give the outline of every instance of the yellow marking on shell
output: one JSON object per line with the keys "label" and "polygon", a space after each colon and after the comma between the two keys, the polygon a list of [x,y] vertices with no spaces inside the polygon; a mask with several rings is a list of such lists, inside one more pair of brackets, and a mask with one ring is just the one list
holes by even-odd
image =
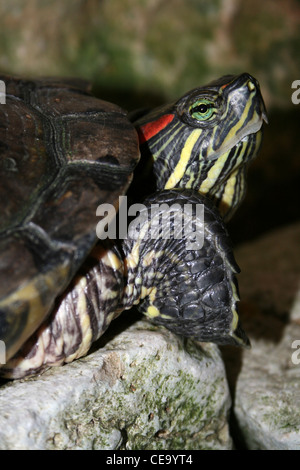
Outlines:
{"label": "yellow marking on shell", "polygon": [[165,186],[165,189],[170,189],[176,186],[176,185],[184,175],[188,163],[194,146],[202,133],[202,129],[194,129],[191,133],[187,139],[185,144],[181,152],[180,158],[173,172],[170,176]]}
{"label": "yellow marking on shell", "polygon": [[12,294],[7,297],[0,303],[1,307],[9,306],[12,303],[24,300],[25,301],[34,302],[33,307],[35,302],[37,302],[40,307],[42,307],[39,290],[36,287],[35,283],[31,282],[22,286],[18,290],[13,292]]}
{"label": "yellow marking on shell", "polygon": [[[65,281],[68,277],[69,269],[68,265],[62,265],[42,275],[37,276],[33,281],[21,286],[20,288],[9,295],[0,302],[0,308],[4,311],[14,304],[14,308],[7,320],[16,328],[19,322],[22,326],[25,319],[25,324],[22,329],[18,337],[14,338],[14,342],[10,348],[6,350],[6,360],[8,361],[20,348],[23,344],[39,326],[52,306],[53,300],[53,295],[59,294],[59,290],[57,286],[63,287]],[[24,307],[26,310],[26,318],[21,318],[24,314]],[[41,293],[41,286],[45,286],[45,291]],[[27,311],[29,312],[28,318]]]}
{"label": "yellow marking on shell", "polygon": [[[7,360],[15,353],[42,322],[50,306],[48,304],[48,308],[42,303],[42,299],[39,291],[35,283],[29,283],[13,293],[1,302],[1,307],[3,310],[16,302],[16,305],[11,320],[8,317],[8,321],[12,320],[12,327],[14,328],[18,323],[22,324],[25,320],[26,322],[22,331],[16,341],[17,346],[13,347],[12,351],[6,351],[6,358]],[[27,318],[27,312],[26,303],[28,307],[29,314]],[[25,305],[25,317],[24,314],[24,303]],[[20,306],[17,306],[19,302]]]}

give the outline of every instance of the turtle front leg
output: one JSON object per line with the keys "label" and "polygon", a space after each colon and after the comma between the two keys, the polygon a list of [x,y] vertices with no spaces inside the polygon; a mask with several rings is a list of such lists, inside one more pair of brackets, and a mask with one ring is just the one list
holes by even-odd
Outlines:
{"label": "turtle front leg", "polygon": [[[240,325],[237,306],[239,300],[235,275],[239,269],[234,259],[229,238],[221,218],[211,202],[194,190],[161,190],[145,200],[140,214],[129,226],[128,235],[118,250],[116,245],[97,246],[86,263],[84,272],[79,273],[52,315],[14,358],[3,369],[7,376],[20,377],[41,371],[47,367],[70,362],[85,355],[93,342],[100,337],[112,320],[124,310],[138,304],[138,309],[155,323],[162,325],[174,332],[197,341],[210,341],[219,344],[233,344],[239,346],[249,346],[249,340]],[[196,211],[201,206],[204,210]]]}
{"label": "turtle front leg", "polygon": [[128,237],[124,242],[123,249],[126,255],[125,261],[128,278],[124,299],[124,306],[128,297],[130,303],[138,303],[138,309],[156,324],[164,326],[177,334],[200,341],[248,347],[250,343],[240,324],[237,305],[239,298],[236,274],[240,270],[234,258],[229,237],[221,218],[212,202],[195,191],[189,190],[161,190],[148,198],[145,209],[140,212],[140,222],[138,232],[135,225],[129,226]]}
{"label": "turtle front leg", "polygon": [[124,310],[119,308],[124,286],[124,263],[117,247],[108,242],[96,246],[63,296],[57,299],[57,306],[48,318],[23,346],[19,352],[0,369],[1,375],[7,378],[20,378],[39,373],[51,366],[58,366],[72,361],[86,355],[92,343],[102,335],[112,321]]}

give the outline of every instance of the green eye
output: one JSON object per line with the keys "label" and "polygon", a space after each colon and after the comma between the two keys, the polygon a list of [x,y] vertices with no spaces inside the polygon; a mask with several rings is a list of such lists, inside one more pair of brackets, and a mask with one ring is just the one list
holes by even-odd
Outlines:
{"label": "green eye", "polygon": [[190,113],[193,118],[199,121],[207,120],[208,119],[213,115],[215,107],[214,108],[214,103],[208,100],[202,99],[204,100],[197,100],[190,108]]}

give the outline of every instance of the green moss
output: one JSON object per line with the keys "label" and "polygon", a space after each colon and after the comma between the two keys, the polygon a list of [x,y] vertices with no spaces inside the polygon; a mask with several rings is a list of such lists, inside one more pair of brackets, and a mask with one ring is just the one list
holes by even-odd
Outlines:
{"label": "green moss", "polygon": [[[120,441],[120,449],[130,448],[134,450],[147,449],[194,449],[203,447],[203,436],[201,432],[210,422],[215,412],[215,402],[220,382],[216,381],[207,398],[202,404],[196,400],[198,388],[205,387],[205,384],[195,381],[195,377],[191,374],[181,370],[175,375],[166,375],[159,372],[161,366],[155,355],[150,363],[146,360],[136,368],[132,368],[132,375],[123,382],[123,394],[107,398],[105,406],[105,415],[109,409],[114,416],[120,416],[120,420],[100,420],[102,428],[107,429],[108,437],[113,429],[123,429],[126,439]],[[142,404],[142,408],[131,423],[127,422],[123,412],[128,413],[127,404],[131,399],[132,393],[138,395],[137,401]],[[148,380],[153,382],[153,370],[157,371],[155,377],[156,388],[155,393],[143,389]]]}

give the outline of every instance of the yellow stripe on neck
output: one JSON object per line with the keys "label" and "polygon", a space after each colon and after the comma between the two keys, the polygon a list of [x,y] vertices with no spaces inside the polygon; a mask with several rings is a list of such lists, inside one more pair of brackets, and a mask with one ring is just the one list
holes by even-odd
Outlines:
{"label": "yellow stripe on neck", "polygon": [[201,134],[202,130],[200,129],[195,129],[188,137],[184,146],[181,152],[180,158],[173,172],[170,176],[165,186],[165,189],[171,189],[175,187],[178,182],[183,176],[186,170],[187,165],[190,159],[191,154],[194,146]]}

